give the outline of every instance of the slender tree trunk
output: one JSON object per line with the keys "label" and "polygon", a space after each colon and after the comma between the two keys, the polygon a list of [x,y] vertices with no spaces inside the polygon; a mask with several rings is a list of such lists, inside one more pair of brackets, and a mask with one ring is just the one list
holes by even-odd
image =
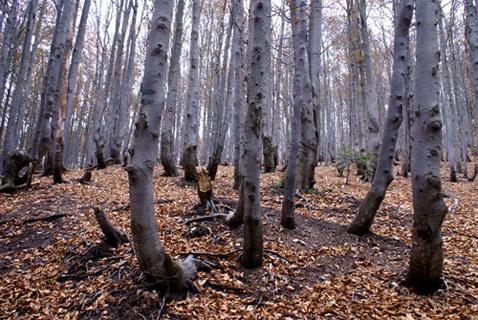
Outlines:
{"label": "slender tree trunk", "polygon": [[442,271],[443,267],[443,243],[441,229],[447,209],[443,200],[440,173],[441,145],[441,133],[442,123],[440,118],[439,97],[439,49],[437,36],[438,12],[436,0],[421,0],[416,2],[417,36],[417,49],[416,82],[414,112],[415,118],[412,130],[413,143],[412,166],[412,180],[414,219],[413,228],[413,239],[407,278],[407,283],[420,293],[429,293],[443,287]]}
{"label": "slender tree trunk", "polygon": [[263,111],[263,127],[262,142],[263,154],[264,170],[266,173],[271,172],[275,172],[277,165],[277,148],[274,143],[272,135],[273,129],[273,125],[272,121],[273,117],[273,88],[272,59],[271,43],[272,37],[272,33],[271,10],[270,3],[266,0],[266,20],[265,35],[267,39],[266,44],[265,60],[266,58],[264,73],[265,71],[264,84],[266,92]]}
{"label": "slender tree trunk", "polygon": [[[64,20],[62,24],[62,32],[67,32],[64,51],[60,67],[59,78],[57,88],[58,97],[52,107],[51,130],[51,140],[53,143],[49,150],[53,160],[52,166],[54,183],[60,183],[64,182],[62,177],[63,167],[64,134],[64,128],[67,98],[68,74],[67,62],[71,54],[72,49],[73,33],[74,25],[73,21],[76,14],[76,10],[71,10],[67,9],[68,4],[65,3]],[[78,9],[78,1],[76,7]]]}
{"label": "slender tree trunk", "polygon": [[403,117],[403,106],[407,98],[406,94],[407,80],[406,74],[409,61],[406,59],[409,48],[409,30],[413,12],[414,0],[404,0],[402,8],[399,15],[395,29],[394,52],[394,64],[390,92],[390,101],[386,119],[378,161],[377,170],[373,180],[372,185],[366,197],[360,205],[359,212],[349,226],[348,232],[361,236],[368,233],[376,213],[381,203],[385,196],[387,188],[393,179],[393,158],[398,137],[400,127]]}
{"label": "slender tree trunk", "polygon": [[310,4],[311,8],[309,28],[308,45],[308,54],[310,70],[310,75],[312,91],[314,119],[315,120],[317,135],[317,145],[320,146],[320,96],[321,92],[320,81],[321,54],[322,36],[322,0],[311,0]]}
{"label": "slender tree trunk", "polygon": [[112,126],[110,131],[108,133],[110,137],[108,141],[111,158],[115,164],[121,164],[121,153],[125,132],[125,124],[127,116],[127,110],[129,103],[123,105],[122,102],[123,90],[122,81],[124,73],[123,71],[124,67],[124,50],[126,37],[126,33],[129,22],[130,11],[133,5],[131,0],[125,3],[125,9],[123,15],[121,31],[118,40],[118,46],[116,54],[116,59],[113,80],[112,94],[110,106],[112,111],[113,118],[111,122]]}
{"label": "slender tree trunk", "polygon": [[378,114],[377,95],[374,76],[373,76],[371,56],[370,39],[366,13],[366,0],[360,0],[359,8],[361,24],[361,28],[360,29],[362,37],[363,65],[364,63],[365,78],[364,107],[366,111],[368,119],[367,123],[368,129],[367,150],[371,158],[367,166],[367,170],[370,172],[370,176],[373,178],[376,169],[380,148],[380,131],[378,119]]}
{"label": "slender tree trunk", "polygon": [[[1,52],[0,53],[0,106],[4,102],[5,92],[7,85],[7,80],[9,73],[10,59],[12,47],[12,42],[15,40],[14,37],[17,20],[18,0],[13,0],[9,7],[6,6],[4,10],[8,10],[8,16],[5,27],[4,31],[4,35]],[[8,101],[5,101],[5,104],[8,104]]]}
{"label": "slender tree trunk", "polygon": [[58,91],[58,85],[61,74],[63,64],[66,51],[68,32],[69,17],[73,8],[73,2],[70,0],[64,0],[61,6],[58,7],[57,20],[52,42],[48,64],[45,76],[40,106],[33,138],[30,156],[35,161],[40,161],[42,157],[50,151],[50,145],[52,144],[51,129],[51,122],[54,121],[53,116],[60,94]]}
{"label": "slender tree trunk", "polygon": [[162,120],[161,135],[161,162],[164,168],[165,175],[174,177],[179,175],[173,156],[173,129],[175,117],[175,113],[179,110],[178,106],[179,102],[178,92],[179,88],[180,66],[180,59],[182,48],[183,20],[184,4],[184,0],[178,0],[176,12],[174,37],[168,77],[168,89],[165,113]]}
{"label": "slender tree trunk", "polygon": [[296,227],[294,210],[295,210],[294,200],[296,189],[296,173],[299,150],[300,136],[301,116],[307,102],[305,97],[306,69],[307,50],[306,45],[307,26],[306,13],[306,2],[302,0],[294,0],[289,3],[291,14],[292,31],[294,54],[294,64],[295,68],[294,77],[294,110],[292,122],[291,136],[288,163],[285,179],[284,194],[284,199],[282,204],[281,221],[281,225],[288,229],[293,229]]}
{"label": "slender tree trunk", "polygon": [[193,0],[192,3],[193,8],[192,9],[193,14],[192,19],[191,33],[190,50],[190,62],[189,79],[186,108],[187,108],[185,117],[183,134],[184,136],[184,141],[182,163],[184,170],[184,178],[186,182],[198,183],[198,174],[196,169],[197,159],[198,125],[199,99],[199,74],[198,70],[199,44],[199,25],[202,6],[201,0]]}
{"label": "slender tree trunk", "polygon": [[89,12],[91,4],[91,0],[85,0],[84,2],[76,39],[71,61],[70,70],[68,77],[68,88],[66,101],[65,122],[65,128],[64,132],[65,136],[65,141],[67,142],[65,150],[67,155],[70,148],[68,143],[70,135],[71,125],[71,119],[73,112],[73,107],[74,93],[76,92],[76,88],[78,79],[78,71],[82,56],[83,52],[84,42]]}
{"label": "slender tree trunk", "polygon": [[242,0],[232,0],[234,5],[233,16],[233,26],[234,30],[233,37],[233,49],[232,53],[233,55],[234,77],[234,105],[233,122],[234,166],[234,188],[239,189],[241,181],[240,166],[239,167],[240,151],[240,147],[241,125],[243,97],[242,85],[243,81],[242,70],[242,62],[243,48],[242,43],[243,15],[243,4]]}
{"label": "slender tree trunk", "polygon": [[8,153],[16,147],[15,134],[15,130],[17,121],[20,117],[19,115],[24,112],[22,103],[24,98],[27,79],[26,79],[28,68],[33,31],[34,18],[36,7],[36,0],[30,0],[28,7],[28,14],[22,51],[21,60],[16,83],[9,114],[3,147],[3,159],[6,159]]}

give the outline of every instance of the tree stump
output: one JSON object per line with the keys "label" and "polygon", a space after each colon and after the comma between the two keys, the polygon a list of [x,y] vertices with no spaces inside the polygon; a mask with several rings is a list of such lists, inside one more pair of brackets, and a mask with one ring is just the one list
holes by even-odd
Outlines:
{"label": "tree stump", "polygon": [[105,212],[99,207],[95,207],[94,210],[95,217],[102,231],[105,236],[105,242],[113,247],[117,247],[124,243],[130,242],[126,233],[120,229],[114,226],[108,218]]}
{"label": "tree stump", "polygon": [[[13,151],[8,154],[4,161],[4,177],[2,181],[2,185],[0,187],[0,192],[12,192],[18,189],[29,187],[31,185],[33,172],[33,162],[31,158],[26,154],[22,152],[18,151]],[[28,167],[27,172],[22,175],[22,170],[26,167]]]}
{"label": "tree stump", "polygon": [[199,177],[198,189],[198,194],[200,201],[200,205],[204,212],[217,212],[213,200],[213,195],[211,179],[208,174],[206,170],[202,168],[198,175]]}

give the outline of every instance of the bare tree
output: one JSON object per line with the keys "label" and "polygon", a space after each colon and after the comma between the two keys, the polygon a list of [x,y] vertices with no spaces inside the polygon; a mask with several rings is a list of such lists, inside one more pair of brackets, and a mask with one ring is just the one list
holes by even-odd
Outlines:
{"label": "bare tree", "polygon": [[377,168],[371,187],[366,197],[360,205],[359,212],[349,226],[348,232],[361,236],[368,233],[376,213],[381,203],[385,196],[388,186],[393,180],[393,158],[398,137],[400,127],[403,117],[403,107],[407,98],[406,94],[407,82],[407,69],[409,64],[407,52],[409,49],[409,30],[413,13],[414,0],[402,0],[403,4],[395,27],[393,75],[391,81],[391,87],[389,107],[382,139]]}
{"label": "bare tree", "polygon": [[192,182],[196,183],[198,180],[198,174],[196,169],[197,159],[198,126],[199,104],[199,74],[198,70],[199,40],[199,25],[202,7],[202,4],[200,0],[192,0],[192,24],[191,29],[189,79],[186,107],[186,112],[183,126],[184,142],[183,148],[182,163],[184,170],[184,178],[186,182]]}
{"label": "bare tree", "polygon": [[439,97],[440,88],[439,71],[439,51],[437,31],[438,21],[438,11],[436,0],[421,0],[416,2],[417,35],[416,54],[417,58],[415,100],[413,113],[415,117],[412,129],[413,144],[412,163],[412,180],[414,219],[413,226],[413,238],[407,279],[407,283],[420,293],[429,293],[443,287],[444,283],[442,278],[443,262],[442,235],[441,228],[447,209],[444,202],[441,187],[440,167],[441,153],[441,136],[442,122],[440,118]]}
{"label": "bare tree", "polygon": [[166,176],[178,176],[179,174],[173,156],[173,128],[175,120],[175,115],[179,107],[178,91],[180,72],[180,61],[182,46],[183,22],[184,0],[178,0],[175,19],[175,25],[173,43],[171,54],[168,78],[168,90],[166,103],[166,107],[162,121],[161,134],[161,160]]}
{"label": "bare tree", "polygon": [[154,5],[154,11],[148,41],[148,45],[142,89],[142,101],[140,114],[137,122],[130,154],[130,162],[127,168],[129,180],[131,209],[131,232],[136,254],[141,270],[168,289],[174,291],[180,291],[187,290],[191,284],[196,272],[195,260],[190,257],[181,262],[174,261],[165,251],[160,241],[154,212],[153,195],[153,171],[157,158],[161,116],[165,102],[164,87],[166,78],[167,54],[170,37],[170,32],[174,0],[155,0]]}

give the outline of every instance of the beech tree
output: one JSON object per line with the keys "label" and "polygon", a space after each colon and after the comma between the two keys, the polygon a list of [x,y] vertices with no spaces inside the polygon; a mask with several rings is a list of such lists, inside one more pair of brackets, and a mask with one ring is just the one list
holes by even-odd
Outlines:
{"label": "beech tree", "polygon": [[175,19],[175,25],[173,43],[171,54],[168,78],[168,90],[166,102],[166,107],[161,125],[161,160],[166,176],[178,176],[179,174],[173,155],[173,137],[173,129],[176,112],[179,108],[178,90],[180,73],[180,61],[182,45],[183,22],[184,0],[178,0]]}
{"label": "beech tree", "polygon": [[183,126],[184,141],[183,148],[183,152],[181,160],[184,170],[184,178],[186,182],[191,182],[196,183],[198,180],[198,174],[196,169],[197,161],[198,123],[199,109],[199,72],[198,67],[199,34],[198,36],[202,4],[200,0],[192,0],[192,22],[191,29],[190,52],[189,78],[186,105],[186,113]]}
{"label": "beech tree", "polygon": [[440,52],[438,42],[438,13],[437,2],[433,0],[421,0],[416,2],[416,17],[417,23],[415,100],[413,113],[414,119],[412,129],[412,142],[413,146],[412,159],[413,219],[413,239],[407,278],[407,283],[420,293],[432,292],[445,286],[442,278],[443,266],[443,244],[441,227],[447,210],[443,198],[441,186],[440,168],[442,139],[441,135],[442,123],[440,116],[439,97],[440,92],[439,67]]}
{"label": "beech tree", "polygon": [[350,225],[348,231],[361,236],[366,234],[369,230],[376,213],[380,206],[388,187],[393,180],[393,160],[396,146],[398,139],[399,130],[403,117],[403,107],[406,102],[407,97],[406,93],[407,83],[407,69],[410,63],[409,59],[410,57],[407,53],[409,49],[409,30],[413,14],[414,0],[403,0],[402,5],[395,28],[393,73],[391,81],[390,101],[379,154],[376,171],[373,180],[372,185],[366,197],[360,205],[358,213]]}
{"label": "beech tree", "polygon": [[[131,157],[127,168],[130,190],[131,212],[131,232],[136,254],[141,270],[155,281],[160,281],[163,287],[173,291],[183,291],[189,289],[196,272],[196,260],[191,256],[180,262],[174,261],[166,252],[160,241],[155,217],[153,199],[153,172],[157,157],[160,132],[160,122],[164,104],[164,87],[166,78],[167,52],[170,38],[173,7],[173,0],[155,0],[154,5],[154,12],[148,39],[148,47],[145,65],[145,69],[141,92],[142,97],[141,109],[134,133],[134,137],[130,153]],[[194,5],[198,5],[198,1],[194,1]]]}

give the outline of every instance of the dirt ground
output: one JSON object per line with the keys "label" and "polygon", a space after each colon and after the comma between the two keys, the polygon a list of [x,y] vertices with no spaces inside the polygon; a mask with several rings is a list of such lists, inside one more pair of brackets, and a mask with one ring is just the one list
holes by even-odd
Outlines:
{"label": "dirt ground", "polygon": [[[393,182],[369,235],[363,238],[347,234],[346,228],[370,185],[353,177],[349,185],[345,185],[333,166],[320,166],[316,172],[317,190],[309,194],[301,193],[297,200],[297,229],[292,231],[282,229],[279,224],[282,195],[278,185],[282,173],[265,174],[261,176],[265,255],[263,267],[253,271],[241,269],[239,263],[242,229],[231,230],[219,219],[188,224],[180,223],[196,216],[193,208],[198,202],[196,187],[182,185],[181,178],[164,178],[160,167],[155,173],[156,215],[161,238],[167,251],[179,259],[190,253],[214,263],[217,267],[208,273],[200,273],[195,283],[199,291],[182,298],[166,299],[148,287],[139,269],[130,243],[113,250],[102,243],[100,230],[95,221],[92,207],[103,206],[115,225],[129,232],[129,210],[121,207],[129,203],[127,173],[121,167],[111,167],[93,174],[94,182],[87,187],[78,183],[51,185],[51,179],[35,177],[33,188],[10,195],[0,195],[0,319],[7,319],[238,319],[384,319],[391,318],[414,319],[478,319],[478,182],[448,183],[444,172],[444,191],[451,196],[446,201],[451,210],[444,223],[445,276],[448,288],[430,296],[417,296],[402,285],[406,270],[411,242],[412,211],[410,181],[400,176]],[[233,167],[221,167],[213,189],[221,211],[235,207],[237,196],[232,187]],[[73,171],[66,174],[68,179],[79,178],[82,173]]]}

